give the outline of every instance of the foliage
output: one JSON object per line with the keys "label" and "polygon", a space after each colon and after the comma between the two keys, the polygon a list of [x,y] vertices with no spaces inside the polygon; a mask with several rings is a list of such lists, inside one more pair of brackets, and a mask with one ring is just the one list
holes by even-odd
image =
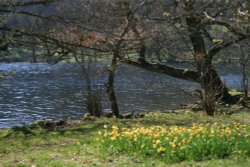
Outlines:
{"label": "foliage", "polygon": [[236,95],[242,95],[242,92],[238,91],[234,89],[233,89],[229,91],[230,94],[235,96]]}
{"label": "foliage", "polygon": [[201,160],[213,158],[223,158],[231,156],[245,155],[250,156],[250,142],[249,138],[250,126],[234,122],[233,124],[220,124],[216,123],[212,124],[195,124],[191,127],[173,126],[169,127],[159,126],[153,126],[147,127],[141,126],[129,128],[118,128],[117,126],[113,126],[110,128],[104,126],[105,130],[99,132],[100,136],[98,139],[104,147],[113,151],[131,153],[136,152],[141,155],[158,157],[168,162],[177,162],[187,160]]}

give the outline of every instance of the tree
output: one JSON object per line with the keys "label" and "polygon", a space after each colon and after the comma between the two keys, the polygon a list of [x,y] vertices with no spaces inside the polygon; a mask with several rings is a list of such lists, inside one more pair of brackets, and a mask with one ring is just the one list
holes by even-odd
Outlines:
{"label": "tree", "polygon": [[[203,89],[202,94],[202,100],[207,114],[214,115],[215,108],[215,101],[219,99],[226,102],[230,102],[234,101],[225,85],[221,80],[213,65],[213,61],[220,52],[229,48],[236,43],[243,42],[250,38],[249,24],[245,24],[244,20],[250,20],[247,11],[249,7],[249,2],[245,0],[231,0],[233,1],[220,0],[216,1],[212,0],[158,0],[160,1],[146,0],[133,1],[131,0],[104,0],[100,1],[77,0],[73,1],[58,1],[55,6],[57,10],[53,10],[53,15],[48,16],[40,13],[33,13],[29,11],[17,10],[17,15],[26,15],[38,18],[45,22],[34,27],[32,32],[27,28],[14,28],[14,39],[20,39],[20,35],[26,37],[25,43],[29,43],[29,38],[35,38],[47,48],[49,57],[56,57],[56,62],[73,51],[77,48],[93,50],[97,50],[101,52],[111,52],[113,55],[110,67],[107,88],[112,108],[114,115],[119,116],[119,111],[115,96],[114,86],[115,72],[118,61],[122,62],[152,71],[199,83]],[[160,44],[162,40],[165,44],[173,47],[166,47],[169,53],[175,57],[181,57],[184,55],[190,55],[196,64],[195,69],[180,69],[169,66],[161,62],[158,56],[159,62],[155,63],[148,61],[147,56],[147,49],[152,42]],[[39,3],[44,4],[55,1],[32,1],[22,4],[15,2],[14,5],[19,6],[35,4]],[[121,54],[131,52],[140,49],[138,56],[131,58],[129,54]],[[0,27],[1,31],[9,32],[13,31],[13,27]],[[238,16],[244,14],[244,19]],[[47,25],[40,29],[41,25]],[[6,5],[1,7],[6,9]],[[83,15],[80,11],[85,11]]]}
{"label": "tree", "polygon": [[[180,69],[176,69],[160,63],[154,64],[148,62],[144,59],[140,58],[138,62],[129,60],[125,61],[129,64],[149,70],[161,73],[164,73],[171,76],[200,83],[203,89],[202,95],[205,109],[208,115],[214,115],[214,107],[215,99],[219,99],[227,102],[231,102],[232,98],[228,92],[228,90],[221,80],[212,64],[214,57],[221,51],[228,48],[234,44],[245,40],[250,37],[249,26],[242,24],[235,24],[234,20],[239,19],[235,13],[238,13],[243,10],[246,12],[246,9],[241,5],[249,3],[246,1],[236,1],[238,0],[230,1],[207,1],[183,0],[172,4],[165,1],[162,1],[162,6],[164,6],[164,2],[166,2],[165,11],[167,12],[162,12],[166,17],[166,22],[169,27],[172,25],[182,37],[182,40],[191,51],[191,53],[196,64],[196,71]],[[221,37],[216,36],[212,33],[210,33],[212,29],[219,32],[222,28],[226,29],[227,36]],[[220,26],[218,30],[216,30],[216,26]],[[186,40],[185,36],[186,36],[190,39]],[[221,38],[220,41],[216,39]],[[158,20],[162,20],[160,17]]]}
{"label": "tree", "polygon": [[[135,12],[142,8],[146,3],[143,1],[134,2],[132,1],[89,1],[79,0],[67,5],[67,10],[73,9],[75,10],[68,12],[72,14],[65,16],[71,20],[78,20],[77,25],[72,21],[66,29],[69,30],[69,26],[74,25],[75,32],[70,32],[71,36],[67,36],[68,43],[76,42],[74,43],[79,46],[83,46],[97,50],[105,52],[112,52],[112,60],[109,67],[109,72],[108,81],[106,85],[108,95],[111,106],[111,110],[116,117],[120,116],[119,110],[115,93],[115,78],[116,68],[118,64],[118,59],[122,58],[121,52],[133,49],[137,46],[139,46],[142,40],[141,36],[141,32],[135,29],[135,25],[133,22]],[[88,11],[85,17],[79,16],[79,13],[73,12],[81,9],[82,10]],[[63,33],[60,39],[65,39],[65,33]],[[69,8],[70,5],[73,8]]]}

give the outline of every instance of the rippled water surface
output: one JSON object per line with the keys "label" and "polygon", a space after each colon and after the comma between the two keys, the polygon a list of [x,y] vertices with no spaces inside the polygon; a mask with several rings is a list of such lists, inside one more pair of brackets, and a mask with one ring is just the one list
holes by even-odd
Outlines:
{"label": "rippled water surface", "polygon": [[[0,81],[0,128],[29,124],[35,120],[46,119],[61,119],[78,118],[85,112],[84,103],[84,97],[82,94],[85,84],[80,68],[77,64],[59,64],[55,65],[24,63],[11,63],[9,64],[0,64],[0,72],[5,76]],[[119,66],[116,81],[116,92],[120,108],[122,112],[129,111],[144,111],[170,109],[177,107],[179,105],[193,100],[186,91],[190,92],[199,86],[196,84],[172,78],[162,74],[158,74],[127,66]],[[106,82],[106,68],[104,64],[92,64],[91,67],[94,88],[101,92],[103,97],[103,106],[106,111],[110,110],[105,93],[104,86]],[[227,71],[219,70],[222,77],[229,87],[239,89],[240,87],[240,77],[237,66]],[[177,66],[181,64],[173,64]]]}

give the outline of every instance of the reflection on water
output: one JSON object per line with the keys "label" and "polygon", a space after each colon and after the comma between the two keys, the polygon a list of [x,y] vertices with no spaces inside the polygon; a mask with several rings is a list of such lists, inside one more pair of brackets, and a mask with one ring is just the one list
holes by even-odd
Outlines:
{"label": "reflection on water", "polygon": [[[6,76],[0,82],[0,128],[28,124],[36,120],[45,119],[62,119],[77,118],[85,112],[84,103],[84,99],[81,93],[84,89],[84,80],[79,67],[75,64],[59,64],[55,65],[22,63],[13,63],[9,64],[0,64],[0,72]],[[146,71],[128,66],[122,66],[118,69],[116,81],[116,90],[120,108],[122,112],[131,110],[140,112],[145,111],[167,109],[172,109],[183,103],[189,102],[193,99],[184,90],[192,90],[198,87],[196,84],[173,78],[167,76]],[[93,64],[92,67],[93,70],[92,75],[94,87],[103,94],[103,103],[105,111],[110,110],[105,93],[104,86],[106,81],[105,64]],[[223,70],[222,77],[230,87],[239,88],[240,86],[239,82],[240,78],[239,74],[235,73],[227,73]]]}

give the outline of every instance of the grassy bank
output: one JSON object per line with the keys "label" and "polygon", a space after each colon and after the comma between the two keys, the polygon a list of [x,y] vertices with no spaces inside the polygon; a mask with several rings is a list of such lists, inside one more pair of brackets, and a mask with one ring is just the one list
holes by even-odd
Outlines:
{"label": "grassy bank", "polygon": [[214,118],[205,115],[201,113],[196,114],[192,113],[178,114],[169,114],[157,112],[158,113],[149,113],[144,118],[119,120],[114,118],[91,119],[79,122],[73,122],[60,125],[50,126],[39,125],[35,124],[28,127],[8,129],[0,130],[0,166],[20,166],[18,167],[31,166],[41,167],[48,166],[59,167],[64,166],[68,167],[69,166],[75,167],[76,166],[130,166],[178,166],[250,166],[250,159],[248,156],[235,154],[231,156],[226,156],[222,159],[215,158],[201,159],[197,162],[192,160],[184,161],[176,163],[169,163],[159,157],[151,155],[144,156],[137,152],[125,152],[112,149],[112,145],[103,146],[100,141],[96,141],[100,136],[99,131],[105,130],[104,125],[108,127],[124,127],[128,128],[135,127],[142,127],[163,126],[167,128],[174,126],[190,128],[194,123],[207,125],[216,123],[221,124],[232,124],[236,122],[241,124],[250,125],[250,113],[246,112],[240,112],[230,115],[219,115]]}

